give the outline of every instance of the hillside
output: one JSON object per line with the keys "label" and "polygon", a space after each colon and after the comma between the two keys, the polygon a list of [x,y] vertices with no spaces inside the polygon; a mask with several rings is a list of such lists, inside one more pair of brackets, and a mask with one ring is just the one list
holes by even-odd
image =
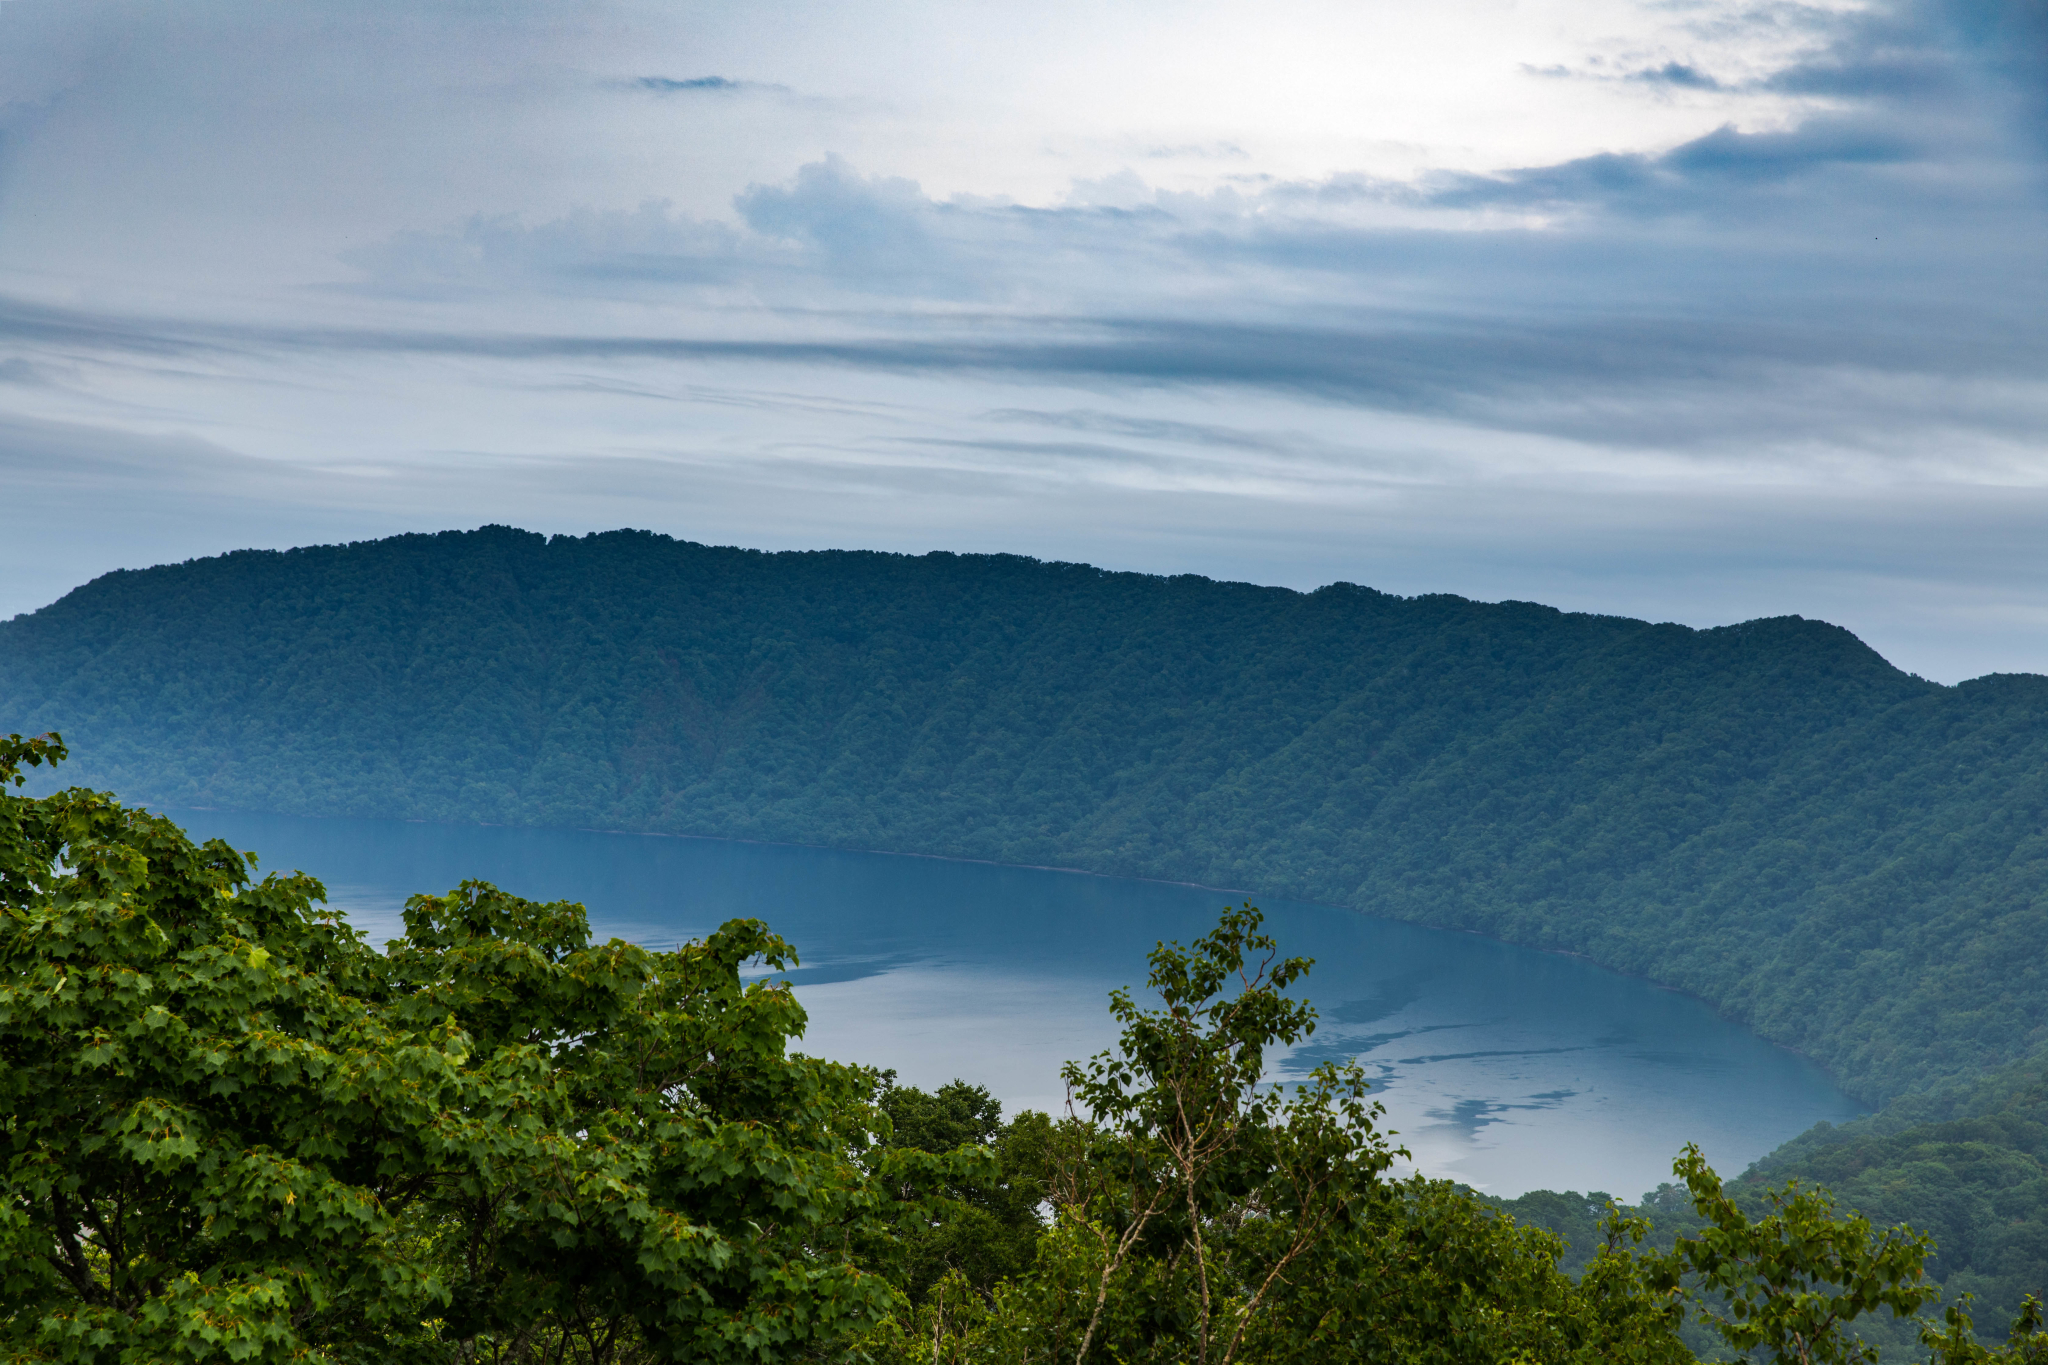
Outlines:
{"label": "hillside", "polygon": [[1700,994],[1771,1038],[1811,1053],[1872,1102],[2026,1057],[2047,1028],[2048,678],[2005,675],[1946,689],[1899,672],[1841,628],[1790,617],[1708,631],[1441,596],[1404,599],[1341,583],[1312,593],[989,556],[747,552],[626,531],[577,539],[489,529],[284,552],[249,552],[98,579],[43,610],[0,625],[0,731],[62,729],[76,756],[66,777],[160,804],[688,832],[1064,865],[1306,897],[1572,952]]}

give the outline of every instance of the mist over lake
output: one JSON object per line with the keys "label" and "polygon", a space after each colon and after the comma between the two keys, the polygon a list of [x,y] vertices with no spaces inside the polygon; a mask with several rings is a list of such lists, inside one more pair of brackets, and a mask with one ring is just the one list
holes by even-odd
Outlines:
{"label": "mist over lake", "polygon": [[1258,903],[1285,952],[1317,959],[1303,991],[1322,1011],[1320,1031],[1275,1067],[1283,1080],[1329,1057],[1360,1057],[1399,1137],[1423,1171],[1510,1196],[1534,1188],[1595,1190],[1632,1198],[1669,1178],[1672,1155],[1695,1140],[1722,1169],[1733,1173],[1821,1119],[1838,1122],[1863,1111],[1808,1060],[1761,1040],[1693,998],[1569,957],[1316,905],[1175,884],[981,863],[720,840],[183,810],[173,814],[194,833],[257,851],[265,870],[303,869],[325,880],[331,900],[376,942],[400,934],[403,898],[479,877],[531,898],[583,900],[596,933],[663,947],[737,917],[759,917],[796,945],[803,962],[789,974],[811,1016],[806,1051],[897,1070],[905,1083],[931,1088],[957,1076],[988,1086],[1011,1111],[1062,1106],[1058,1067],[1115,1042],[1104,999],[1111,988],[1143,984],[1146,954],[1160,938],[1188,941],[1209,929],[1226,902]]}

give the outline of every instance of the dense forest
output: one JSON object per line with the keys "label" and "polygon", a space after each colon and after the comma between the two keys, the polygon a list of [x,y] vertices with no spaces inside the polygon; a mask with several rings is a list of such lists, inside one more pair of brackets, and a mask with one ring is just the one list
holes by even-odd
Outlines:
{"label": "dense forest", "polygon": [[1823,1180],[1878,1216],[1938,1228],[1938,1272],[2005,1308],[2043,1282],[2048,1130],[2035,1053],[2048,1038],[2048,678],[1998,675],[1947,688],[1900,672],[1839,627],[1789,617],[1706,631],[1443,596],[1401,598],[1341,583],[1311,593],[992,556],[750,552],[625,531],[576,539],[488,529],[283,552],[247,552],[98,579],[43,610],[0,624],[0,731],[61,730],[75,755],[69,778],[157,804],[692,833],[1050,864],[1308,898],[1569,952],[1697,994],[1771,1039],[1811,1054],[1881,1114],[1801,1139],[1774,1157],[1776,1173]]}

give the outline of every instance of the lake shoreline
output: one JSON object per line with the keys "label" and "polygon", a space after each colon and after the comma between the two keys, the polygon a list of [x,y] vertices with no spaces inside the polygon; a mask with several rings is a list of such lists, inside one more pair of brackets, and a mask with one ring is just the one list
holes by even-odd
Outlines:
{"label": "lake shoreline", "polygon": [[1490,1190],[1654,1187],[1684,1141],[1699,1141],[1727,1169],[1740,1169],[1822,1120],[1845,1121],[1864,1109],[1809,1058],[1770,1042],[1696,997],[1584,957],[1318,901],[1256,897],[1235,888],[976,859],[691,834],[178,808],[172,818],[263,853],[266,866],[316,871],[352,922],[382,933],[411,893],[481,877],[536,900],[586,904],[594,933],[657,946],[698,938],[729,918],[763,919],[803,952],[799,994],[812,1021],[805,1050],[845,1061],[892,1067],[921,1088],[968,1076],[1012,1107],[1058,1106],[1058,1066],[1115,1044],[1104,992],[1143,983],[1145,958],[1159,940],[1189,941],[1212,928],[1222,900],[1256,899],[1286,950],[1318,960],[1305,992],[1321,1006],[1322,1027],[1285,1067],[1288,1079],[1320,1062],[1358,1060],[1423,1170]]}
{"label": "lake shoreline", "polygon": [[[1237,897],[1257,897],[1261,894],[1244,888],[1221,887],[1194,881],[1105,872],[1060,865],[1029,864],[910,851],[728,836],[584,826],[525,825],[493,822],[443,821],[391,816],[324,816],[218,807],[182,806],[177,809],[306,820],[361,819],[456,829],[557,830],[588,834],[821,851],[1023,870],[1190,889]],[[1801,1048],[1768,1037],[1712,1000],[1687,989],[1614,966],[1579,951],[1519,942],[1475,929],[1379,915],[1359,907],[1298,896],[1276,897],[1292,904],[1315,905],[1385,922],[1467,935],[1517,949],[1576,960],[1619,978],[1639,982],[1703,1005],[1725,1021],[1818,1068],[1839,1089],[1873,1113],[1879,1106],[1846,1090],[1832,1069]]]}

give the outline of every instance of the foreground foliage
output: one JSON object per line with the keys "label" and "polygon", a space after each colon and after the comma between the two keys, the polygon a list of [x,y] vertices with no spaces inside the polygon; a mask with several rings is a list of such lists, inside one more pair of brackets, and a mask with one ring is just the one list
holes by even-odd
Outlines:
{"label": "foreground foliage", "polygon": [[[34,801],[0,796],[0,1117],[6,1144],[2,1350],[44,1361],[772,1360],[882,1320],[895,1295],[856,1255],[884,1230],[882,1188],[859,1157],[881,1125],[866,1072],[786,1055],[803,1015],[786,987],[741,983],[742,962],[786,963],[794,955],[758,923],[738,921],[674,954],[589,942],[580,906],[530,903],[478,882],[408,903],[405,938],[380,955],[316,902],[322,889],[303,875],[250,881],[246,857],[217,842],[195,847],[169,822],[87,791]],[[57,742],[14,739],[0,753],[0,774],[63,755]]]}
{"label": "foreground foliage", "polygon": [[1820,1365],[1877,1358],[1875,1352],[1848,1334],[1849,1324],[1883,1307],[1899,1318],[1911,1317],[1940,1292],[1923,1280],[1923,1265],[1931,1249],[1929,1239],[1904,1228],[1877,1232],[1862,1216],[1835,1217],[1829,1194],[1793,1185],[1766,1196],[1770,1212],[1755,1222],[1730,1199],[1696,1147],[1689,1146],[1673,1168],[1685,1181],[1703,1223],[1695,1234],[1679,1237],[1665,1266],[1694,1276],[1708,1303],[1704,1316],[1731,1347],[1742,1352],[1767,1352],[1770,1359]]}
{"label": "foreground foliage", "polygon": [[[1164,943],[1153,953],[1149,987],[1160,1008],[1143,1009],[1127,991],[1111,997],[1123,1030],[1118,1049],[1066,1070],[1070,1090],[1086,1111],[1051,1127],[1025,1122],[1038,1163],[1003,1163],[1047,1196],[1054,1215],[1029,1272],[989,1286],[955,1271],[933,1283],[908,1318],[891,1321],[864,1343],[871,1354],[911,1365],[963,1361],[1274,1362],[1683,1362],[1695,1358],[1686,1341],[1704,1327],[1745,1358],[1799,1365],[1875,1361],[1879,1354],[1858,1329],[1879,1309],[1906,1320],[1940,1295],[1923,1273],[1932,1246],[1926,1236],[1837,1212],[1828,1193],[1794,1183],[1762,1194],[1760,1216],[1740,1208],[1695,1147],[1673,1163],[1687,1214],[1676,1234],[1646,1247],[1650,1222],[1607,1204],[1594,1248],[1566,1275],[1561,1238],[1502,1216],[1492,1204],[1446,1182],[1387,1178],[1397,1152],[1378,1133],[1355,1068],[1328,1065],[1292,1092],[1260,1088],[1265,1050],[1312,1033],[1314,1011],[1280,992],[1308,970],[1301,959],[1280,960],[1255,911],[1227,912],[1217,930],[1188,949]],[[1940,1362],[2032,1361],[2048,1344],[2029,1306],[2004,1349],[1978,1344],[1963,1309],[1951,1307],[1946,1335],[1927,1325],[1918,1330]]]}
{"label": "foreground foliage", "polygon": [[[477,881],[407,903],[404,936],[377,953],[319,904],[321,886],[300,874],[252,879],[250,857],[88,790],[28,800],[0,786],[0,1131],[5,1137],[0,1234],[0,1359],[97,1365],[222,1361],[628,1364],[658,1361],[1221,1365],[1686,1362],[1702,1324],[1751,1358],[1808,1365],[1875,1359],[1854,1327],[1878,1308],[1907,1318],[1937,1295],[1923,1275],[1928,1238],[1836,1212],[1827,1194],[1793,1183],[1747,1210],[1693,1149],[1675,1164],[1690,1215],[1673,1237],[1609,1205],[1593,1248],[1566,1273],[1564,1241],[1447,1182],[1394,1177],[1397,1158],[1356,1066],[1328,1064],[1294,1087],[1263,1084],[1271,1051],[1309,1038],[1316,1012],[1293,993],[1312,964],[1280,956],[1256,909],[1234,909],[1194,945],[1159,944],[1144,993],[1114,992],[1119,1046],[1067,1069],[1069,1113],[1004,1119],[986,1090],[958,1081],[927,1095],[883,1073],[791,1055],[804,1016],[786,985],[742,973],[793,965],[794,952],[757,922],[735,921],[672,954],[591,941],[581,906],[532,903]],[[2002,1347],[1977,1340],[1965,1300],[1920,1333],[1939,1365],[2048,1360],[2033,1300]],[[66,755],[55,735],[0,741],[0,780]]]}
{"label": "foreground foliage", "polygon": [[1043,1193],[1051,1213],[1027,1271],[989,1286],[956,1269],[934,1282],[908,1315],[869,1335],[866,1351],[908,1365],[960,1361],[1184,1362],[1195,1365],[1311,1360],[1336,1362],[1689,1361],[1674,1331],[1681,1311],[1676,1282],[1655,1266],[1635,1261],[1627,1232],[1579,1283],[1557,1270],[1558,1240],[1514,1224],[1447,1182],[1388,1178],[1398,1153],[1380,1134],[1356,1066],[1325,1065],[1298,1087],[1262,1086],[1268,1052],[1311,1034],[1315,1011],[1284,992],[1309,970],[1306,960],[1280,958],[1255,909],[1226,912],[1217,929],[1188,948],[1162,943],[1151,956],[1150,1009],[1126,990],[1113,994],[1111,1009],[1123,1026],[1118,1048],[1066,1069],[1075,1111],[1057,1123],[1022,1115],[1012,1131],[1027,1136],[1001,1163],[1002,1178]]}

